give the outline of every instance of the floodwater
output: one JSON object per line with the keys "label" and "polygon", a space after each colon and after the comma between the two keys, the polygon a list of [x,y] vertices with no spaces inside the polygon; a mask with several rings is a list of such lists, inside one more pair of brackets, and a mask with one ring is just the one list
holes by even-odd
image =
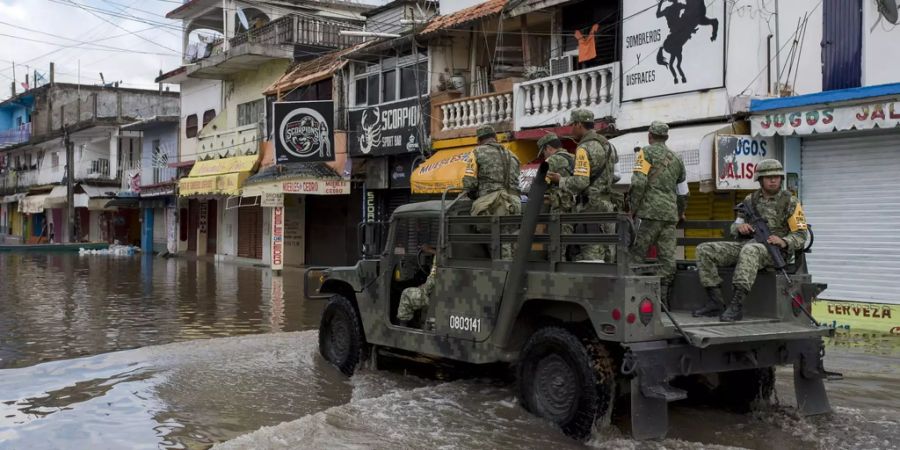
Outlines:
{"label": "floodwater", "polygon": [[[64,255],[0,255],[0,437],[0,449],[209,448],[239,449],[352,448],[576,448],[583,447],[519,408],[511,386],[491,379],[445,380],[419,377],[400,371],[362,371],[348,380],[318,356],[316,329],[322,303],[302,299],[301,271],[274,278],[266,270],[198,261]],[[826,383],[835,413],[806,419],[795,413],[790,371],[778,371],[777,403],[745,416],[699,405],[671,405],[669,438],[660,442],[634,442],[615,426],[596,432],[587,447],[653,449],[739,448],[770,449],[900,449],[900,341],[895,337],[860,333],[844,334],[828,344],[827,368],[845,373],[845,380]]]}

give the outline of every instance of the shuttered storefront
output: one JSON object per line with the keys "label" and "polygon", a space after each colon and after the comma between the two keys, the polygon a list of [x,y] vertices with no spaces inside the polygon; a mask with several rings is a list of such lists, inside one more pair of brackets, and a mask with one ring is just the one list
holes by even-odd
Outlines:
{"label": "shuttered storefront", "polygon": [[243,258],[262,259],[262,255],[263,251],[262,246],[263,208],[256,206],[238,207],[238,256]]}
{"label": "shuttered storefront", "polygon": [[[735,216],[733,210],[735,205],[744,199],[746,195],[753,191],[723,191],[707,193],[699,192],[699,183],[690,183],[690,194],[685,215],[687,220],[692,221],[719,220],[733,220]],[[695,229],[687,229],[683,231],[685,237],[700,238],[717,238],[723,236],[723,231],[719,230]],[[695,246],[687,246],[684,250],[684,259],[691,260],[696,259]]]}
{"label": "shuttered storefront", "polygon": [[814,247],[808,257],[810,269],[817,281],[828,283],[828,289],[821,295],[824,299],[900,304],[900,247],[897,243],[897,225],[900,221],[900,150],[897,143],[900,133],[894,132],[879,134],[868,133],[849,137],[804,138],[802,149],[801,197],[806,215],[815,235]]}

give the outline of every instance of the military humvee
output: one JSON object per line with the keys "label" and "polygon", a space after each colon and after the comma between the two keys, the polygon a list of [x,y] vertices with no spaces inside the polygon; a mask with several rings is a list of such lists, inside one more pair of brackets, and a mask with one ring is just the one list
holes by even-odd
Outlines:
{"label": "military humvee", "polygon": [[[630,265],[626,254],[634,232],[631,221],[624,214],[540,214],[541,202],[528,202],[522,216],[478,217],[469,216],[470,200],[450,200],[408,204],[397,209],[387,225],[384,249],[371,245],[356,266],[329,269],[324,273],[319,293],[332,294],[320,323],[320,353],[348,376],[368,357],[377,364],[378,355],[405,352],[429,358],[479,364],[506,363],[515,371],[519,400],[528,411],[554,422],[573,438],[586,438],[598,418],[609,416],[616,399],[630,399],[631,432],[636,439],[663,438],[667,431],[667,403],[686,398],[688,392],[669,383],[702,375],[709,386],[718,385],[712,394],[745,405],[773,394],[774,366],[792,364],[799,410],[807,416],[831,411],[824,388],[823,337],[834,330],[815,324],[807,310],[824,285],[812,283],[802,252],[797,255],[787,278],[762,270],[745,304],[745,320],[733,323],[719,322],[717,318],[693,318],[689,312],[706,301],[693,261],[679,263],[673,303],[666,309],[660,300],[660,287],[655,265]],[[397,320],[397,306],[403,289],[424,283],[432,263],[437,265],[434,291],[429,306],[408,324]],[[617,247],[617,262],[566,262],[566,247],[599,243]],[[615,234],[590,233],[560,234],[562,223],[588,224],[616,223]],[[545,163],[531,188],[530,198],[543,198]],[[500,260],[501,243],[517,243],[514,260]],[[434,262],[421,249],[423,243],[438,248]],[[511,225],[520,227],[517,234],[501,233]],[[731,280],[731,269],[722,268],[723,280]]]}

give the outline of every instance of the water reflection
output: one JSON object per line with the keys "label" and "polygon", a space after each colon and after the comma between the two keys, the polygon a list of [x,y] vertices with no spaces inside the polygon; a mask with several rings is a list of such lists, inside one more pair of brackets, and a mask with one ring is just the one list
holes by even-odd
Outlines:
{"label": "water reflection", "polygon": [[258,268],[183,259],[166,259],[149,256],[138,257],[82,256],[70,254],[0,254],[0,368],[21,367],[41,362],[176,341],[277,331],[291,331],[316,327],[321,309],[321,302],[302,302],[302,277],[289,272],[284,278]]}

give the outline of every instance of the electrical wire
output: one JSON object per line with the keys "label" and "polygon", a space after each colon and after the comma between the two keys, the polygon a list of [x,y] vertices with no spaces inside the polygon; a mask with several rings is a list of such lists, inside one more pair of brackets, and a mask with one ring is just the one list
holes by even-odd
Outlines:
{"label": "electrical wire", "polygon": [[123,27],[95,13],[82,5],[71,0],[48,0],[52,2],[63,4],[70,4],[79,8],[104,21],[145,41],[154,45],[171,51],[177,54],[181,52],[149,39]]}

